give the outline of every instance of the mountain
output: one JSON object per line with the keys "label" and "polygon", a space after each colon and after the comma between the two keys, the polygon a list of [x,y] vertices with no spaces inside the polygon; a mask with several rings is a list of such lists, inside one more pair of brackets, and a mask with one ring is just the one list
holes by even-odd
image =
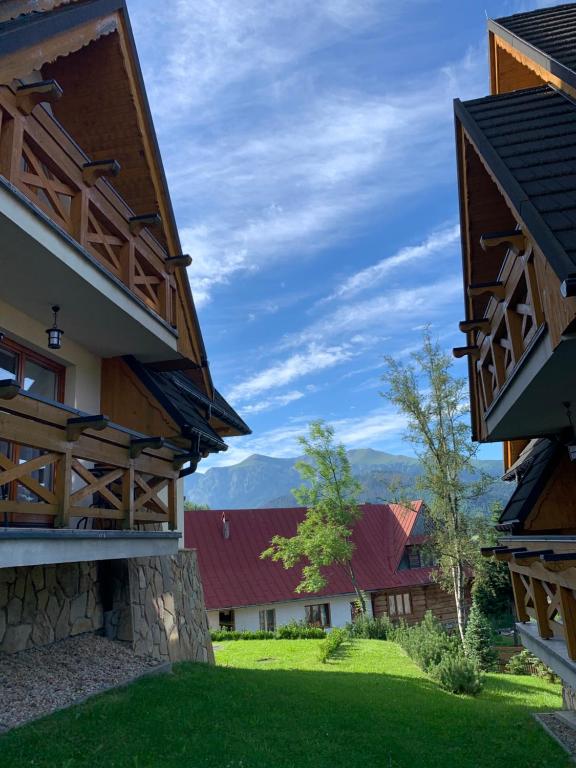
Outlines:
{"label": "mountain", "polygon": [[[185,494],[188,500],[201,504],[206,504],[213,509],[240,508],[285,507],[298,505],[290,491],[301,484],[300,476],[294,467],[299,458],[276,458],[258,454],[253,454],[238,464],[210,469],[204,474],[196,473],[185,479]],[[355,477],[363,484],[362,500],[376,503],[396,498],[419,498],[422,494],[417,487],[417,480],[421,472],[419,461],[412,457],[391,454],[368,448],[351,450],[347,452]],[[494,502],[505,503],[513,489],[512,483],[505,483],[499,479],[503,471],[502,462],[486,460],[477,462],[478,468],[495,478],[495,482],[478,502],[478,506],[488,513]]]}

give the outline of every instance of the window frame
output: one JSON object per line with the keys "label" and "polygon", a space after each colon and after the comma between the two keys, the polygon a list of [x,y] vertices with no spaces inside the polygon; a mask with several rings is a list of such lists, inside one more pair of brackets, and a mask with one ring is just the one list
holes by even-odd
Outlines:
{"label": "window frame", "polygon": [[[264,608],[259,610],[259,625],[261,631],[267,631],[274,632],[276,629],[276,612],[274,608]],[[272,620],[270,623],[270,614],[272,616]]]}
{"label": "window frame", "polygon": [[[304,606],[306,623],[310,626],[325,628],[331,628],[331,616],[330,603],[309,604]],[[316,608],[319,612],[319,621],[311,620],[310,616]],[[324,613],[326,621],[322,622],[322,614]]]}
{"label": "window frame", "polygon": [[53,402],[64,403],[66,367],[43,355],[11,339],[5,337],[0,340],[0,348],[4,348],[17,355],[17,371],[15,374],[15,380],[23,386],[25,375],[25,366],[27,359],[52,372],[56,375],[56,390]]}
{"label": "window frame", "polygon": [[[413,611],[411,596],[411,592],[400,592],[388,594],[388,613],[389,617],[394,617],[394,618],[412,615]],[[406,610],[406,604],[408,604],[408,610]]]}
{"label": "window frame", "polygon": [[[220,630],[231,631],[235,631],[235,613],[234,609],[223,609],[219,610],[219,614],[218,618]],[[222,622],[222,614],[229,614],[229,622]]]}

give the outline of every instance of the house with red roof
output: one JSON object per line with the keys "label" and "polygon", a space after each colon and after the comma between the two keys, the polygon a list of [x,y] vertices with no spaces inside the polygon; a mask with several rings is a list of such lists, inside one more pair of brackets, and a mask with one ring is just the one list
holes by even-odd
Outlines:
{"label": "house with red roof", "polygon": [[[243,630],[274,629],[295,620],[329,628],[343,626],[354,618],[355,594],[347,575],[336,566],[326,569],[327,585],[321,592],[301,594],[294,592],[301,578],[301,567],[285,569],[281,563],[259,558],[275,535],[293,537],[306,512],[301,508],[268,509],[194,510],[185,513],[185,546],[197,551],[210,627]],[[387,615],[393,620],[403,619],[409,623],[419,622],[429,609],[445,624],[450,625],[456,622],[454,600],[433,581],[434,568],[424,547],[426,542],[425,505],[420,501],[412,504],[410,508],[396,504],[363,505],[363,515],[353,531],[354,552],[353,565],[358,581],[368,597],[368,611],[375,616]]]}

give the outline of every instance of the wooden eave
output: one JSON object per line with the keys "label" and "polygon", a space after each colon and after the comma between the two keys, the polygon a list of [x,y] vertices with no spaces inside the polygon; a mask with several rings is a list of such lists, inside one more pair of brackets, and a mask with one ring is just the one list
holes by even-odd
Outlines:
{"label": "wooden eave", "polygon": [[[143,143],[145,159],[156,195],[169,256],[180,256],[181,245],[160,153],[126,5],[125,0],[78,0],[72,3],[53,5],[54,9],[17,18],[0,26],[0,82],[9,82],[62,57],[75,52],[108,34],[118,33]],[[206,352],[188,278],[184,269],[178,268],[175,275],[181,307],[178,318],[180,335],[179,350],[184,356],[193,358],[199,366],[204,389],[213,398],[214,390],[208,365]]]}
{"label": "wooden eave", "polygon": [[566,66],[562,64],[549,55],[540,50],[506,28],[493,19],[488,19],[488,31],[502,40],[524,57],[532,61],[537,66],[540,71],[548,72],[552,77],[548,79],[556,78],[567,85],[571,89],[576,92],[576,73]]}
{"label": "wooden eave", "polygon": [[0,5],[0,23],[6,21],[12,20],[20,16],[29,14],[35,12],[43,12],[53,10],[59,6],[78,1],[76,0],[4,0]]}

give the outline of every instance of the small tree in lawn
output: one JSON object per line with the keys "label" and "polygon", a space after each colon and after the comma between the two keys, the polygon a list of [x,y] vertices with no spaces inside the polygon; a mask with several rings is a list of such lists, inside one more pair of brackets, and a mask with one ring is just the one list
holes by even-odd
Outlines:
{"label": "small tree in lawn", "polygon": [[320,420],[310,423],[309,437],[300,437],[299,441],[309,461],[300,461],[295,466],[305,484],[292,491],[296,499],[307,510],[304,519],[298,526],[296,535],[290,538],[278,536],[272,538],[270,547],[262,553],[260,557],[282,562],[287,569],[303,563],[301,580],[295,592],[317,592],[326,586],[327,581],[322,568],[337,565],[345,571],[356,594],[360,612],[364,615],[366,608],[364,596],[357,581],[352,562],[354,547],[351,538],[354,526],[362,514],[357,501],[362,486],[353,476],[344,445],[334,445],[334,429]]}
{"label": "small tree in lawn", "polygon": [[431,545],[438,561],[439,569],[437,578],[443,588],[454,595],[459,631],[463,641],[466,622],[465,594],[468,569],[473,568],[479,560],[479,519],[471,516],[468,507],[486,488],[489,479],[481,472],[477,483],[466,482],[465,475],[478,474],[472,462],[478,449],[469,437],[469,426],[466,420],[467,400],[465,381],[451,374],[452,361],[425,331],[422,350],[412,354],[412,362],[406,363],[393,358],[386,358],[387,370],[382,379],[389,387],[382,395],[397,407],[408,419],[407,439],[414,444],[421,463],[423,472],[418,484],[428,498]]}
{"label": "small tree in lawn", "polygon": [[464,639],[464,649],[467,656],[477,664],[479,668],[484,670],[489,669],[493,666],[496,660],[496,654],[493,648],[492,630],[489,621],[481,611],[477,604],[473,602],[468,619]]}

